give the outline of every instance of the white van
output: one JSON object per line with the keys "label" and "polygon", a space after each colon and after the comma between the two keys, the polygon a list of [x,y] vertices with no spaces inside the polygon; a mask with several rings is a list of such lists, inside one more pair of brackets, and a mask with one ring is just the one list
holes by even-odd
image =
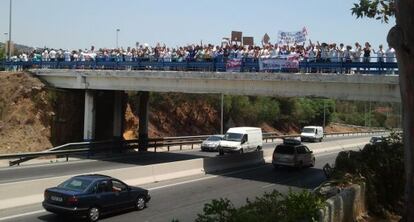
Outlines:
{"label": "white van", "polygon": [[223,155],[225,153],[232,153],[236,152],[240,153],[256,151],[257,150],[261,150],[263,146],[262,132],[261,128],[249,127],[236,127],[234,128],[230,128],[226,133],[223,138],[220,142],[219,147],[219,155]]}
{"label": "white van", "polygon": [[312,141],[316,142],[317,141],[321,142],[323,140],[324,134],[323,127],[319,126],[306,126],[302,129],[301,136],[301,141]]}

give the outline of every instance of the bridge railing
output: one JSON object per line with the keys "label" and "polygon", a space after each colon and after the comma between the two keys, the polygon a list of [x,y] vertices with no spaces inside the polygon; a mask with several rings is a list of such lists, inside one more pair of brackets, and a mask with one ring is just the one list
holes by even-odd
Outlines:
{"label": "bridge railing", "polygon": [[[134,61],[69,61],[30,61],[26,62],[0,61],[0,69],[13,70],[19,70],[39,68],[48,69],[81,69],[104,70],[133,70],[182,71],[194,71],[217,72],[235,71],[234,67],[229,71],[228,64],[228,59],[215,59],[203,61],[183,60],[185,61],[159,61],[141,60],[139,59]],[[327,62],[305,61],[300,61],[295,67],[287,68],[282,67],[270,69],[261,69],[260,64],[260,60],[246,58],[241,61],[236,71],[243,72],[295,72],[310,73],[314,72],[329,73],[347,73],[378,74],[398,74],[398,66],[396,62]]]}
{"label": "bridge railing", "polygon": [[[66,161],[68,161],[70,155],[78,154],[82,154],[89,158],[96,153],[115,152],[123,152],[127,150],[138,149],[140,141],[138,140],[122,140],[118,141],[108,141],[86,142],[70,143],[39,152],[32,152],[8,154],[4,154],[0,155],[0,159],[15,159],[8,162],[10,166],[16,165],[35,158],[49,156],[57,156],[66,157]],[[169,137],[159,138],[152,138],[148,139],[148,148],[154,152],[156,152],[161,148],[166,148],[169,152],[171,147],[178,147],[180,151],[186,146],[190,147],[186,149],[194,149],[194,146],[203,143],[201,142],[211,135],[201,135],[199,136]],[[389,132],[382,130],[374,130],[370,131],[350,132],[330,133],[326,133],[325,136],[339,136],[362,135],[379,134]],[[298,134],[280,135],[270,132],[272,133],[263,133],[263,141],[267,143],[270,141],[273,142],[277,139],[282,139],[288,137],[298,137]]]}

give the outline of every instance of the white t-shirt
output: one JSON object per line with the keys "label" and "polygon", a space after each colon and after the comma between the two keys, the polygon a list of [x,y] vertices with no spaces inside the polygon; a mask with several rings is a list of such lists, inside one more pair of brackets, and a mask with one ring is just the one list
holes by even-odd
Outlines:
{"label": "white t-shirt", "polygon": [[338,56],[340,61],[343,61],[344,56],[344,52],[347,50],[343,47],[339,49],[338,52]]}
{"label": "white t-shirt", "polygon": [[350,60],[352,57],[352,52],[348,50],[345,50],[343,53],[343,58],[346,60]]}
{"label": "white t-shirt", "polygon": [[315,49],[311,48],[312,49],[309,49],[307,53],[308,55],[308,61],[315,61],[317,53]]}
{"label": "white t-shirt", "polygon": [[85,53],[83,52],[81,52],[79,58],[80,61],[85,61]]}
{"label": "white t-shirt", "polygon": [[51,50],[49,53],[49,58],[52,59],[56,59],[56,54],[57,54],[55,50]]}
{"label": "white t-shirt", "polygon": [[392,48],[390,48],[386,50],[385,54],[386,62],[396,62],[396,57],[395,50]]}
{"label": "white t-shirt", "polygon": [[65,61],[67,62],[71,61],[70,55],[71,57],[71,55],[69,51],[66,51],[63,53]]}
{"label": "white t-shirt", "polygon": [[353,58],[353,62],[360,62],[361,60],[360,61],[361,54],[361,50],[360,48],[356,48],[352,50],[351,53]]}
{"label": "white t-shirt", "polygon": [[384,60],[385,53],[383,49],[376,51],[377,57],[377,61],[379,62],[383,62]]}
{"label": "white t-shirt", "polygon": [[338,54],[339,54],[337,50],[334,48],[330,50],[329,53],[329,57],[332,63],[333,62],[338,62]]}
{"label": "white t-shirt", "polygon": [[45,50],[42,54],[42,61],[48,61],[49,59],[49,54],[47,50]]}
{"label": "white t-shirt", "polygon": [[126,52],[124,55],[125,61],[129,62],[132,61],[132,53],[130,52]]}
{"label": "white t-shirt", "polygon": [[321,58],[324,59],[324,60],[329,58],[329,52],[327,48],[326,47],[322,47],[321,50]]}
{"label": "white t-shirt", "polygon": [[24,52],[21,56],[21,61],[26,62],[28,61],[28,57]]}
{"label": "white t-shirt", "polygon": [[279,57],[279,50],[277,49],[272,49],[270,55],[271,58],[275,58]]}

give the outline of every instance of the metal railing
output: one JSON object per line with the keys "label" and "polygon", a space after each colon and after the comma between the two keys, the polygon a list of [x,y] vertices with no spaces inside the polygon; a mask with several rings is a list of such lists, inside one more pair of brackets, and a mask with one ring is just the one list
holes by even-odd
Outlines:
{"label": "metal railing", "polygon": [[[108,141],[86,142],[70,143],[47,150],[39,152],[16,153],[12,154],[6,154],[0,155],[0,159],[18,159],[16,160],[9,161],[9,166],[18,165],[21,163],[35,158],[49,156],[61,156],[66,157],[66,161],[68,161],[69,155],[78,154],[86,154],[87,159],[88,158],[96,153],[111,152],[122,152],[127,150],[136,149],[139,147],[139,140],[123,140],[119,141]],[[178,146],[179,150],[183,150],[183,146],[189,145],[194,150],[194,145],[202,144],[200,143],[211,135],[201,135],[199,136],[169,137],[161,138],[152,138],[148,139],[148,148],[152,148],[153,152],[157,152],[157,149],[164,147],[169,151],[172,146]],[[326,133],[325,136],[333,136],[366,135],[384,133],[389,132],[384,130],[376,130],[372,131],[350,132],[330,133]],[[270,141],[272,142],[276,139],[281,139],[289,137],[299,137],[299,134],[283,135],[279,135],[276,133],[263,133],[263,141],[267,143]]]}
{"label": "metal railing", "polygon": [[[213,59],[206,61],[184,61],[178,62],[156,61],[139,60],[133,61],[72,61],[68,62],[64,61],[30,61],[26,62],[0,61],[0,68],[11,70],[21,70],[38,68],[51,69],[81,69],[104,70],[147,70],[170,71],[195,71],[218,72],[227,72],[227,59]],[[301,61],[297,68],[282,68],[271,70],[260,70],[260,60],[246,58],[242,60],[240,67],[240,72],[322,72],[347,73],[352,70],[357,73],[372,74],[398,74],[398,66],[396,62],[321,62]]]}

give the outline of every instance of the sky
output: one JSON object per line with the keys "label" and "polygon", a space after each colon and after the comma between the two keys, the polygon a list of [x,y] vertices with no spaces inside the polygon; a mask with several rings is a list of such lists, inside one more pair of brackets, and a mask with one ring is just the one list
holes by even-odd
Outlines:
{"label": "sky", "polygon": [[[277,42],[277,31],[298,31],[306,27],[309,33],[308,38],[315,42],[341,43],[348,44],[368,42],[376,49],[380,43],[386,45],[386,37],[389,30],[395,22],[392,18],[389,25],[373,19],[357,19],[351,13],[351,9],[356,0],[258,0],[253,1],[241,0],[90,0],[13,0],[12,37],[13,42],[35,47],[48,47],[70,49],[79,49],[88,48],[92,45],[98,48],[112,48],[116,46],[116,30],[119,29],[119,45],[124,47],[135,46],[136,42],[154,45],[159,42],[171,47],[203,42],[204,43],[220,44],[222,37],[229,37],[232,31],[242,31],[244,36],[253,36],[257,45],[265,33],[269,34],[271,42]],[[4,42],[9,28],[9,0],[0,0],[0,41]]]}

